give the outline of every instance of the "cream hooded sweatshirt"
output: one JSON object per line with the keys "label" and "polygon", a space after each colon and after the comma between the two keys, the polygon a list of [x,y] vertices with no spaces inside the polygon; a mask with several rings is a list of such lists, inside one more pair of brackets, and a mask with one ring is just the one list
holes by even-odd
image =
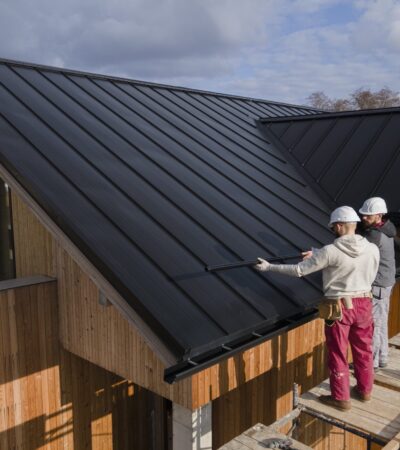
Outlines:
{"label": "cream hooded sweatshirt", "polygon": [[345,235],[338,238],[331,244],[324,247],[318,250],[313,250],[313,256],[295,265],[279,265],[271,264],[268,270],[294,276],[301,277],[317,271],[322,270],[323,286],[323,290],[326,297],[335,297],[349,296],[363,292],[369,292],[378,270],[379,262],[379,250],[377,246],[358,234],[354,235]]}

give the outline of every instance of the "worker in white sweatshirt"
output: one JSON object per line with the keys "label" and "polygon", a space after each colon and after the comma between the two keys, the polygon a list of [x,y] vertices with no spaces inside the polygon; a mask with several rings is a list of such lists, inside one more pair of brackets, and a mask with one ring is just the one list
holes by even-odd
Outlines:
{"label": "worker in white sweatshirt", "polygon": [[351,408],[349,380],[349,370],[347,358],[347,349],[350,342],[353,356],[355,376],[358,383],[352,393],[358,399],[364,401],[370,400],[374,376],[372,346],[373,329],[371,291],[371,286],[376,276],[379,264],[379,251],[377,246],[371,243],[365,238],[355,233],[357,224],[360,220],[355,210],[345,205],[334,210],[331,215],[329,226],[337,237],[333,243],[311,252],[305,252],[303,261],[295,265],[271,264],[259,257],[259,263],[253,267],[260,271],[277,272],[291,276],[301,277],[322,270],[324,297],[320,305],[320,316],[325,319],[325,330],[330,376],[331,395],[320,396],[321,401],[340,410],[347,410]]}

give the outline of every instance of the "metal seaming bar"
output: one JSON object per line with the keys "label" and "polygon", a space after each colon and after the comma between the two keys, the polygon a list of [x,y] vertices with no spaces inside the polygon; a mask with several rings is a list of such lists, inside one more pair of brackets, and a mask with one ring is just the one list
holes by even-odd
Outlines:
{"label": "metal seaming bar", "polygon": [[[258,259],[256,260],[252,260],[240,261],[235,263],[221,264],[223,265],[206,266],[205,269],[206,271],[211,272],[222,270],[226,270],[234,268],[242,267],[251,266],[255,265],[259,263]],[[265,258],[268,262],[272,262],[288,260],[302,258],[301,254],[289,255],[278,257]]]}

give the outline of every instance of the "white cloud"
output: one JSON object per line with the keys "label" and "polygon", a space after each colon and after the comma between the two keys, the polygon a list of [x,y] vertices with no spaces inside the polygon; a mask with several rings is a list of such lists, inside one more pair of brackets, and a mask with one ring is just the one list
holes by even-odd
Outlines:
{"label": "white cloud", "polygon": [[363,1],[359,6],[362,11],[361,19],[355,24],[353,29],[354,43],[360,51],[372,51],[384,49],[390,51],[396,51],[400,50],[400,38],[399,34],[400,24],[400,2],[397,0],[385,0],[373,1]]}
{"label": "white cloud", "polygon": [[[3,0],[0,4],[0,56],[8,58],[148,80],[286,101],[303,102],[308,94],[316,90],[324,90],[329,96],[343,96],[362,85],[377,89],[386,85],[400,90],[399,72],[400,30],[400,2],[396,0],[126,0],[99,1],[93,0],[77,1],[36,0],[34,4],[25,0]],[[351,6],[356,10],[351,20],[336,21],[330,14]]]}

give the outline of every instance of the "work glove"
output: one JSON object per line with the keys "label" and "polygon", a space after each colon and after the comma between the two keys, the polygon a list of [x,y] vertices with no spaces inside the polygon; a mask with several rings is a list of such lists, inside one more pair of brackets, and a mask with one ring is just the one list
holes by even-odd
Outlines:
{"label": "work glove", "polygon": [[267,261],[261,258],[257,258],[259,262],[259,263],[253,266],[256,270],[261,271],[266,271],[270,270],[270,268],[271,264]]}
{"label": "work glove", "polygon": [[308,251],[302,252],[303,260],[303,261],[309,259],[313,256],[313,251],[311,250],[312,251]]}

